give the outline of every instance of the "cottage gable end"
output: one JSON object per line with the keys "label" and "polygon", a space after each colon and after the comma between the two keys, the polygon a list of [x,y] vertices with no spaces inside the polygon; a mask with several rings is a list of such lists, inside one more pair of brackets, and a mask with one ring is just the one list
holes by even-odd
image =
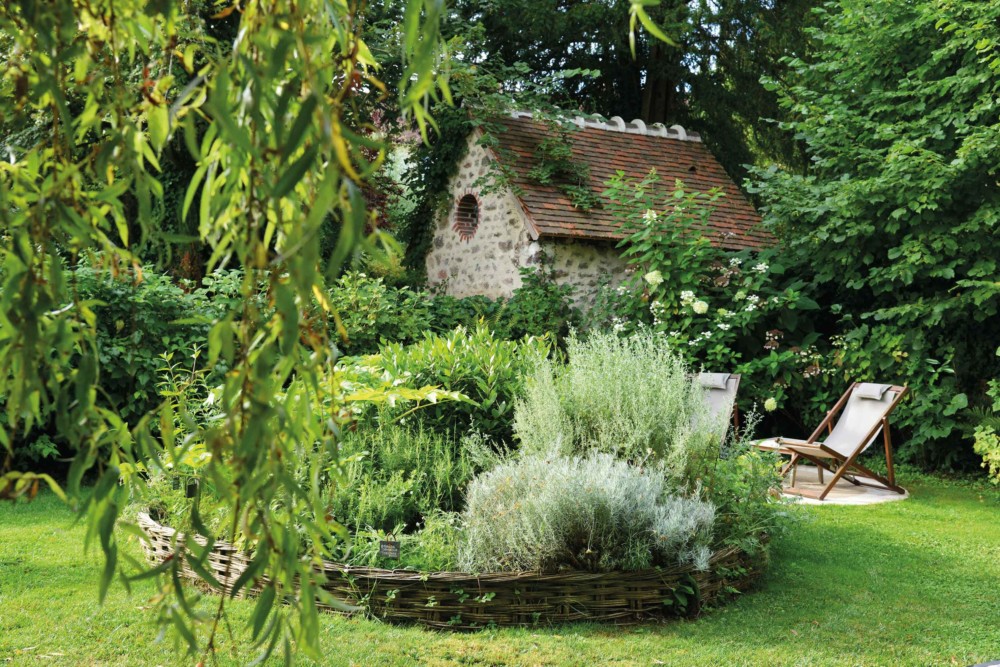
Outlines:
{"label": "cottage gable end", "polygon": [[474,132],[468,138],[467,151],[449,185],[450,205],[435,217],[432,246],[425,260],[429,285],[444,287],[448,293],[458,297],[480,294],[494,298],[509,295],[521,285],[519,268],[537,262],[538,244],[533,242],[537,234],[532,234],[531,225],[519,200],[510,192],[484,192],[479,184],[489,179],[496,168],[494,155],[478,143],[482,133]]}

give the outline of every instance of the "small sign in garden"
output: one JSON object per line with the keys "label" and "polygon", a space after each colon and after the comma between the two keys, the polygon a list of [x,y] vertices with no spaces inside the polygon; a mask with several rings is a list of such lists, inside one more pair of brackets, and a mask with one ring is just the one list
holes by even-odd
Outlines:
{"label": "small sign in garden", "polygon": [[379,556],[381,557],[393,559],[399,559],[401,554],[400,543],[399,541],[392,540],[391,535],[389,540],[380,540],[379,545]]}

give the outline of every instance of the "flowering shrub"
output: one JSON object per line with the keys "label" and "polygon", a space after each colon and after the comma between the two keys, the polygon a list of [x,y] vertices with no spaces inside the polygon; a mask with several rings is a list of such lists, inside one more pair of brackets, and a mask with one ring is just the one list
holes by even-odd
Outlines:
{"label": "flowering shrub", "polygon": [[[619,245],[632,270],[628,279],[614,289],[605,287],[589,323],[590,328],[607,326],[621,334],[647,329],[662,334],[673,348],[691,365],[715,371],[739,372],[745,375],[740,394],[765,402],[772,411],[782,405],[786,387],[798,385],[828,370],[818,363],[817,334],[809,332],[810,323],[799,314],[817,309],[819,305],[803,293],[804,282],[784,279],[784,270],[771,250],[727,252],[712,245],[704,233],[713,204],[723,195],[719,192],[701,193],[687,191],[679,180],[671,193],[656,196],[657,175],[653,171],[643,180],[626,179],[620,172],[609,181],[606,194],[626,236]],[[797,345],[787,345],[791,337],[798,337]]]}

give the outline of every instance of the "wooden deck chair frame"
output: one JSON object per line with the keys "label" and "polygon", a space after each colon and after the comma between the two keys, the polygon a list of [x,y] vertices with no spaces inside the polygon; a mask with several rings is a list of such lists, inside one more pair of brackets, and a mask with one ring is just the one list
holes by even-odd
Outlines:
{"label": "wooden deck chair frame", "polygon": [[[791,460],[782,469],[783,476],[792,471],[792,486],[784,488],[782,492],[820,500],[824,500],[839,480],[843,478],[853,484],[888,489],[903,495],[906,491],[895,484],[889,417],[909,390],[906,386],[891,385],[887,390],[894,392],[896,396],[880,420],[867,434],[848,457],[837,452],[817,440],[825,430],[832,432],[835,417],[842,411],[850,397],[861,383],[855,382],[847,390],[806,441],[776,437],[779,453],[791,455]],[[865,451],[881,427],[887,466],[887,476],[883,477],[857,462],[858,455]],[[819,480],[822,484],[824,470],[834,475],[820,492],[795,487],[795,468],[802,459],[812,462],[817,466]],[[878,486],[858,479],[858,474],[878,482]],[[832,466],[831,460],[837,463]]]}

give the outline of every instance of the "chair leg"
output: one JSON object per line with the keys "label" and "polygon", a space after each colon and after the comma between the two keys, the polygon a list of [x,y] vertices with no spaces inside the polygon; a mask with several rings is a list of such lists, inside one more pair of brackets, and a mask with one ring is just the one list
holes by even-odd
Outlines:
{"label": "chair leg", "polygon": [[904,494],[905,490],[886,478],[881,476],[853,460],[849,466],[865,477],[877,482],[882,486],[877,486],[859,481],[859,484],[876,488],[886,488],[900,494]]}
{"label": "chair leg", "polygon": [[787,476],[790,471],[792,472],[791,484],[794,488],[798,461],[801,456],[797,453],[792,453],[789,462],[782,467],[781,471],[781,475],[783,478]]}
{"label": "chair leg", "polygon": [[892,455],[892,445],[888,419],[883,417],[883,429],[885,450],[887,466],[888,478],[891,487],[895,487],[894,469]]}
{"label": "chair leg", "polygon": [[818,500],[824,500],[825,498],[834,487],[839,479],[844,475],[848,467],[845,465],[841,465],[837,470],[830,482],[826,485],[818,496]]}

